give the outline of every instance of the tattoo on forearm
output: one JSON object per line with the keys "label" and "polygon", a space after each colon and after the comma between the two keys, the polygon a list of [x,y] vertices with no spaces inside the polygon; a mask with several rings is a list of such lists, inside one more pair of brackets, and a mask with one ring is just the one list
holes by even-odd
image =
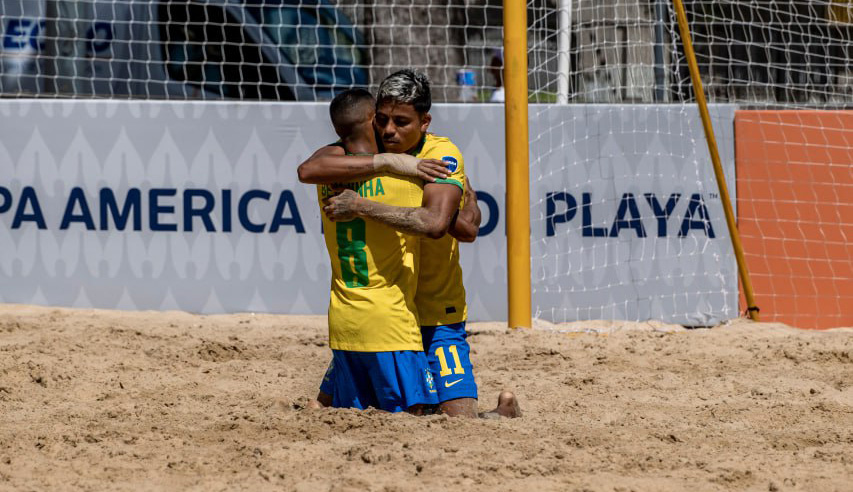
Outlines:
{"label": "tattoo on forearm", "polygon": [[394,207],[372,202],[370,207],[364,209],[362,215],[368,217],[385,224],[401,232],[409,234],[422,236],[428,234],[430,224],[424,209],[420,208]]}

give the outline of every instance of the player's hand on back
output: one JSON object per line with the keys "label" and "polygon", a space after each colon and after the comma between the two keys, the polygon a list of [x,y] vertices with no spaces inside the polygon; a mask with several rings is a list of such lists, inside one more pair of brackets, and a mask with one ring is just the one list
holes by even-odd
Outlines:
{"label": "player's hand on back", "polygon": [[357,192],[350,189],[344,189],[338,194],[324,199],[324,204],[323,211],[326,215],[328,219],[334,222],[348,221],[358,217],[358,203],[360,198]]}

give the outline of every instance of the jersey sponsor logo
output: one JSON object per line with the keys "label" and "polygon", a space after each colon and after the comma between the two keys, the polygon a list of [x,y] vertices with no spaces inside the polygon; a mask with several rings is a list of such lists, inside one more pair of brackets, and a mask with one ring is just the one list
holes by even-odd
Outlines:
{"label": "jersey sponsor logo", "polygon": [[445,156],[441,158],[444,162],[447,170],[451,172],[451,173],[455,172],[458,168],[458,161],[455,157],[449,156]]}
{"label": "jersey sponsor logo", "polygon": [[462,381],[463,381],[464,378],[460,378],[460,379],[451,382],[449,381],[445,381],[444,386],[445,384],[445,388],[449,388]]}

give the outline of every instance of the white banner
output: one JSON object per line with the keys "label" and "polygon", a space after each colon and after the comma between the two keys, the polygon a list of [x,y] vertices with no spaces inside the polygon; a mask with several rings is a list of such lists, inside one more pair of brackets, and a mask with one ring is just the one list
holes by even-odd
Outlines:
{"label": "white banner", "polygon": [[[296,166],[317,148],[336,139],[328,122],[327,103],[153,102],[115,101],[44,101],[0,100],[0,302],[125,309],[175,309],[205,313],[245,311],[320,315],[327,311],[330,268],[322,237],[315,188],[297,183]],[[542,318],[558,321],[595,317],[704,322],[736,316],[737,281],[721,207],[708,190],[715,189],[698,118],[680,108],[567,106],[549,114],[564,121],[556,126],[546,118],[531,122],[531,137],[559,129],[568,145],[531,164],[531,205],[535,304]],[[433,132],[450,137],[462,151],[484,215],[480,239],[461,248],[471,320],[506,320],[503,107],[498,105],[440,105],[433,109]],[[726,171],[733,181],[732,107],[716,107],[715,113]],[[678,136],[651,138],[656,124],[678,128]],[[651,206],[668,210],[665,228]],[[651,176],[654,170],[679,178],[662,181]],[[595,138],[577,138],[590,127],[598,128]],[[615,129],[633,133],[633,140],[620,136]],[[713,229],[713,239],[702,219],[707,216]],[[681,197],[668,208],[673,193]],[[632,157],[639,148],[645,160]],[[681,299],[687,284],[690,295]]]}

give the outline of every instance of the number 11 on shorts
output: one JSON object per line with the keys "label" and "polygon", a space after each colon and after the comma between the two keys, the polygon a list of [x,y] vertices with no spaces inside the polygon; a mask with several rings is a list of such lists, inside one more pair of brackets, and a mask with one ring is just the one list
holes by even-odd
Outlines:
{"label": "number 11 on shorts", "polygon": [[447,347],[453,358],[455,368],[451,371],[448,365],[444,350],[444,347],[437,347],[434,352],[439,362],[440,368],[439,377],[445,377],[451,374],[465,374],[464,368],[462,366],[458,353],[456,345],[451,345]]}

